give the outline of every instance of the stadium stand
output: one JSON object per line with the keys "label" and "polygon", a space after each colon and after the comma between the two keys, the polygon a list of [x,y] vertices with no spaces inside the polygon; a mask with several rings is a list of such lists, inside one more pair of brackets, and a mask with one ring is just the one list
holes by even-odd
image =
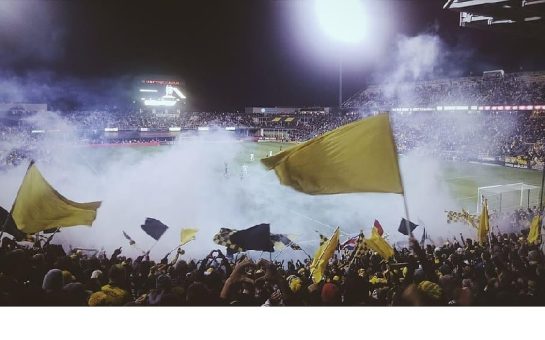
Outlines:
{"label": "stadium stand", "polygon": [[[541,132],[545,125],[545,72],[505,73],[501,70],[478,76],[395,84],[372,85],[356,93],[344,103],[341,112],[324,114],[295,113],[285,114],[244,113],[234,112],[189,112],[166,116],[162,116],[127,108],[110,108],[105,110],[62,112],[61,116],[78,129],[84,143],[117,143],[145,141],[171,141],[181,132],[196,131],[200,128],[223,129],[228,128],[237,130],[239,137],[303,141],[365,116],[385,111],[391,111],[398,149],[403,153],[424,146],[435,154],[452,159],[492,159],[503,163],[507,156],[522,159],[529,167],[542,164],[541,160],[544,155],[544,139]],[[1,138],[14,140],[24,138],[30,147],[47,132],[38,120],[24,120],[16,121],[2,122]],[[12,163],[20,152],[15,150],[3,150],[3,163]],[[108,135],[105,130],[117,131]]]}

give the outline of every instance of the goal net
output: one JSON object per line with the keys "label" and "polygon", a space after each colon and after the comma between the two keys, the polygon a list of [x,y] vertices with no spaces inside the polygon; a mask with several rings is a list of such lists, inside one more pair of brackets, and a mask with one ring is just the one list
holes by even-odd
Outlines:
{"label": "goal net", "polygon": [[507,212],[521,208],[531,208],[539,205],[539,201],[540,187],[523,183],[513,183],[515,184],[510,184],[487,186],[478,188],[477,213],[481,213],[481,196],[488,200],[488,207],[489,211]]}

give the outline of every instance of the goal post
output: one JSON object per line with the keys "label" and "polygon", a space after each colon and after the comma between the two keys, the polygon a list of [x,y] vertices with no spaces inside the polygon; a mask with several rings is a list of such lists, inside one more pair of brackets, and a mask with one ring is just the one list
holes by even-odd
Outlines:
{"label": "goal post", "polygon": [[477,213],[481,213],[481,196],[488,200],[488,207],[490,211],[495,210],[500,212],[505,211],[509,211],[521,208],[528,208],[539,205],[539,199],[540,187],[523,183],[515,183],[511,184],[507,184],[478,187],[477,200]]}

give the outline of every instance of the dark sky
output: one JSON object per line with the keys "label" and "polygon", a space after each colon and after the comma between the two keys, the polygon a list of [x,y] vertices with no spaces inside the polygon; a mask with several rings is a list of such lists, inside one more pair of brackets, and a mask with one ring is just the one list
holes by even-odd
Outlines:
{"label": "dark sky", "polygon": [[[335,105],[337,98],[339,49],[317,28],[309,0],[255,0],[181,1],[65,0],[23,1],[0,0],[0,77],[30,77],[34,74],[49,74],[48,81],[63,83],[60,79],[75,79],[86,82],[95,82],[99,80],[118,81],[117,87],[132,87],[128,79],[149,74],[168,75],[182,79],[192,109],[201,110],[242,108],[246,106]],[[502,68],[507,71],[544,68],[543,53],[537,42],[526,38],[458,27],[458,14],[442,10],[443,0],[371,0],[371,6],[382,6],[385,25],[390,23],[391,28],[374,25],[372,35],[381,41],[345,52],[344,69],[344,94],[350,95],[369,82],[376,82],[382,71],[391,67],[397,39],[401,36],[413,36],[424,33],[437,34],[443,42],[445,50],[461,52],[465,57],[452,66],[462,73],[477,72],[493,68]],[[302,32],[312,32],[304,36],[309,42],[303,42]],[[443,72],[451,67],[444,65]]]}

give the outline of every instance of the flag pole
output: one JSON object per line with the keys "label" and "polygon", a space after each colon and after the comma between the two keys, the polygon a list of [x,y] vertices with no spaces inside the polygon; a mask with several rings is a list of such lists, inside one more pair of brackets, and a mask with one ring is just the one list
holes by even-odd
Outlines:
{"label": "flag pole", "polygon": [[60,229],[61,228],[56,228],[56,229],[53,233],[46,241],[42,247],[42,249],[46,247],[51,241],[55,235]]}
{"label": "flag pole", "polygon": [[[334,231],[336,230],[336,227],[324,223],[314,219],[305,215],[292,210],[289,210],[290,212],[300,216],[309,220],[317,223],[321,225],[329,228]],[[349,234],[345,233],[339,229],[339,233],[343,235],[344,236],[349,236]]]}
{"label": "flag pole", "polygon": [[170,255],[171,253],[181,247],[182,247],[182,244],[181,244],[177,246],[168,252],[166,256]]}
{"label": "flag pole", "polygon": [[148,256],[151,251],[157,244],[159,240],[155,240],[157,241],[148,249],[147,254],[148,254]]}
{"label": "flag pole", "polygon": [[276,261],[277,258],[282,254],[284,250],[290,247],[293,242],[291,242],[277,254],[274,259]]}
{"label": "flag pole", "polygon": [[[404,204],[405,220],[405,226],[408,233],[409,238],[414,237],[412,232],[410,228],[410,221],[408,205],[407,199],[405,193],[403,195]],[[403,186],[403,182],[402,180],[402,184]]]}
{"label": "flag pole", "polygon": [[402,194],[403,198],[405,218],[405,224],[408,235],[409,238],[414,237],[412,232],[410,229],[410,219],[409,214],[408,203],[405,190],[405,187],[401,170],[399,158],[399,154],[396,141],[395,140],[393,133],[393,129],[390,118],[390,114],[388,111],[388,119],[390,127],[390,133],[393,143],[394,146],[397,159],[400,182],[403,192]]}
{"label": "flag pole", "polygon": [[[542,177],[540,193],[540,198],[539,213],[538,211],[539,216],[543,216],[543,198],[545,179],[545,159],[543,159],[542,162]],[[542,225],[540,223],[539,229],[539,233],[540,243],[543,248]]]}

